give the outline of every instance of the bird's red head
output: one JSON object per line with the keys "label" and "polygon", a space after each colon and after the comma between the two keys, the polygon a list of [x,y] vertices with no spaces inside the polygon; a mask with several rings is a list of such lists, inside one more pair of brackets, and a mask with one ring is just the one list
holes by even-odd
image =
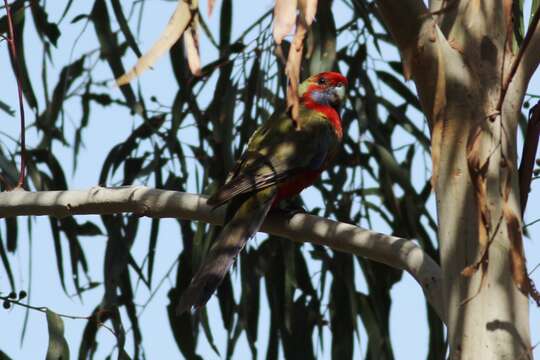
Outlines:
{"label": "bird's red head", "polygon": [[348,82],[346,78],[341,74],[337,72],[323,72],[310,77],[300,84],[299,91],[299,95],[303,101],[313,102],[319,105],[329,105],[337,109],[338,109],[345,99]]}

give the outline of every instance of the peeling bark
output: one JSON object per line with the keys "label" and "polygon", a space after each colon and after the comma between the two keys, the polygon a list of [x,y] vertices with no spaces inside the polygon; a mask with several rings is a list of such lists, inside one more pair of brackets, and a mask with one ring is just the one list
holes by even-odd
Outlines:
{"label": "peeling bark", "polygon": [[[451,359],[521,359],[532,358],[529,327],[527,295],[537,297],[535,288],[527,276],[522,241],[516,146],[516,127],[524,94],[530,74],[532,51],[523,51],[523,64],[516,67],[516,54],[512,53],[508,0],[430,1],[430,13],[421,17],[416,10],[424,6],[420,0],[406,0],[398,2],[378,0],[384,19],[400,49],[404,61],[410,69],[425,114],[430,124],[431,132],[433,167],[432,181],[437,203],[441,265],[443,275],[445,310],[448,316],[448,329]],[[529,45],[536,48],[539,36],[535,32]],[[431,20],[431,33],[426,29]]]}

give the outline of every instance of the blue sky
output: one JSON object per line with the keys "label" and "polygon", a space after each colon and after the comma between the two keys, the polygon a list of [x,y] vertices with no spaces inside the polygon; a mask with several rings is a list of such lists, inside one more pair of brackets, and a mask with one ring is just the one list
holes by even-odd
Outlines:
{"label": "blue sky", "polygon": [[[37,306],[47,306],[56,311],[76,315],[87,315],[101,299],[102,287],[86,292],[83,304],[77,297],[67,298],[61,289],[56,267],[56,262],[47,218],[32,218],[32,247],[29,246],[29,236],[25,230],[28,218],[20,218],[19,253],[11,258],[17,280],[21,288],[27,288],[29,284],[28,253],[33,255],[31,303]],[[104,108],[93,106],[89,127],[85,131],[86,146],[81,150],[77,172],[71,177],[72,150],[56,144],[52,150],[66,165],[69,186],[74,189],[87,188],[97,184],[100,166],[111,147],[125,139],[139,119],[134,118],[125,110],[112,107]],[[176,358],[179,353],[169,328],[164,306],[168,304],[167,291],[174,285],[175,267],[169,277],[165,277],[181,249],[176,222],[169,219],[162,222],[156,257],[155,280],[164,279],[163,284],[157,291],[148,307],[140,319],[146,353],[149,358]],[[406,273],[402,280],[392,288],[391,335],[397,359],[426,358],[428,339],[424,301],[420,286]],[[48,338],[44,314],[31,312],[25,342],[20,347],[20,337],[24,315],[24,309],[16,308],[9,311],[0,311],[0,348],[16,359],[43,358],[46,351]],[[164,104],[171,104],[178,86],[172,78],[169,57],[165,57],[140,78],[140,83],[148,97],[154,95]],[[143,51],[151,46],[165,25],[175,6],[174,1],[146,1],[146,11],[139,40],[140,47]],[[233,1],[233,38],[240,34],[248,24],[274,5],[272,0],[259,1],[256,6],[245,0]],[[37,85],[41,76],[41,44],[30,29],[33,25],[29,16],[25,35],[27,60],[31,78]],[[4,41],[0,42],[0,83],[9,85],[0,86],[0,99],[15,106],[16,102],[15,84],[11,72]],[[90,264],[92,280],[100,281],[102,277],[102,262],[106,237],[81,238],[88,260],[96,262]],[[79,22],[78,27],[68,26],[71,31],[63,33],[59,40],[58,48],[53,51],[53,60],[57,68],[49,76],[54,80],[61,67],[69,62],[71,48],[84,22]],[[529,269],[540,263],[539,224],[529,227],[531,238],[525,240]],[[65,319],[66,337],[74,357],[77,349],[85,321]],[[225,332],[217,313],[217,301],[214,297],[209,303],[211,322],[218,347],[223,353],[225,348]],[[146,255],[150,220],[146,219],[133,248],[134,257],[140,261]],[[540,189],[537,181],[530,197],[525,224],[540,217]],[[91,27],[84,34],[75,48],[72,59],[76,59],[79,54],[96,46],[94,31]],[[114,346],[115,340],[109,332],[102,330],[99,334],[98,359],[104,358]],[[66,107],[66,126],[70,132],[81,115],[78,100],[71,100]],[[1,112],[2,131],[15,137],[19,134],[18,120]],[[266,345],[265,333],[268,327],[268,312],[262,310],[259,328],[260,340],[258,345],[260,356],[264,356]],[[532,344],[540,342],[540,310],[531,305]],[[68,22],[78,14],[90,12],[93,1],[76,1],[64,22]],[[203,37],[201,46],[202,62],[206,63],[215,59],[218,54]],[[49,1],[47,6],[51,19],[58,20],[67,1]],[[357,355],[364,354],[367,347],[367,336],[361,326],[361,334],[354,348]],[[315,190],[307,190],[303,196],[310,208],[320,204],[320,199]],[[199,351],[207,360],[217,358],[201,335]],[[347,21],[350,15],[344,6],[335,6],[335,14],[338,24]],[[100,64],[95,71],[96,77],[104,80],[113,77],[106,64]],[[216,35],[218,26],[220,1],[217,1],[213,17],[207,20]],[[426,180],[422,160],[415,161],[417,184]],[[249,348],[243,336],[238,346],[236,358],[243,358]],[[141,285],[136,293],[142,303],[152,295]],[[529,92],[540,94],[540,79],[537,73]],[[27,133],[29,146],[36,144],[37,135],[34,129],[30,129]],[[135,62],[135,56],[130,51],[123,61],[126,68]],[[373,230],[385,232],[389,229],[381,222],[374,222]],[[382,55],[385,59],[398,57],[396,53],[386,48]],[[357,285],[359,289],[366,290],[365,280],[358,274]],[[328,358],[330,347],[328,341],[319,358]],[[122,97],[117,88],[109,88],[108,92],[117,98]],[[99,218],[79,216],[80,222],[87,218],[99,223]],[[540,283],[540,271],[533,274],[533,279]],[[206,1],[201,1],[202,13],[206,15]],[[387,89],[382,89],[389,98],[395,96]],[[406,139],[395,138],[395,144],[404,143]],[[0,279],[4,279],[4,272],[0,269]],[[417,113],[419,124],[424,120]],[[132,347],[129,340],[127,346],[129,352]],[[0,141],[9,141],[1,135]],[[196,187],[190,184],[191,192]],[[263,301],[261,309],[267,306]],[[433,200],[430,205],[434,212]]]}

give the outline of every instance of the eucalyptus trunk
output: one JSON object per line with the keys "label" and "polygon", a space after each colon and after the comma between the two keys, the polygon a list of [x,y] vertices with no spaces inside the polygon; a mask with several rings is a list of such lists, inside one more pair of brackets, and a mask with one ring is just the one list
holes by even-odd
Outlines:
{"label": "eucalyptus trunk", "polygon": [[432,1],[428,10],[422,2],[413,0],[400,2],[388,0],[378,4],[384,19],[400,49],[406,74],[414,80],[424,113],[430,124],[433,167],[432,185],[436,195],[441,266],[443,275],[443,306],[447,321],[451,359],[524,359],[532,357],[528,315],[528,295],[535,293],[526,273],[523,255],[517,160],[517,126],[527,85],[537,63],[537,39],[530,43],[519,66],[513,69],[518,52],[514,36],[511,11],[512,1],[494,0],[462,1]]}

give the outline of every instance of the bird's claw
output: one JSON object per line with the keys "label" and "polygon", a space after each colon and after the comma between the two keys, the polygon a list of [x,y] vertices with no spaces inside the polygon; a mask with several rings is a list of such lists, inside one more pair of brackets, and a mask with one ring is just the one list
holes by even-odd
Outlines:
{"label": "bird's claw", "polygon": [[286,206],[281,208],[276,208],[272,211],[283,214],[288,218],[290,219],[291,218],[297,214],[305,214],[309,212],[303,207],[304,206],[294,204],[290,204]]}

